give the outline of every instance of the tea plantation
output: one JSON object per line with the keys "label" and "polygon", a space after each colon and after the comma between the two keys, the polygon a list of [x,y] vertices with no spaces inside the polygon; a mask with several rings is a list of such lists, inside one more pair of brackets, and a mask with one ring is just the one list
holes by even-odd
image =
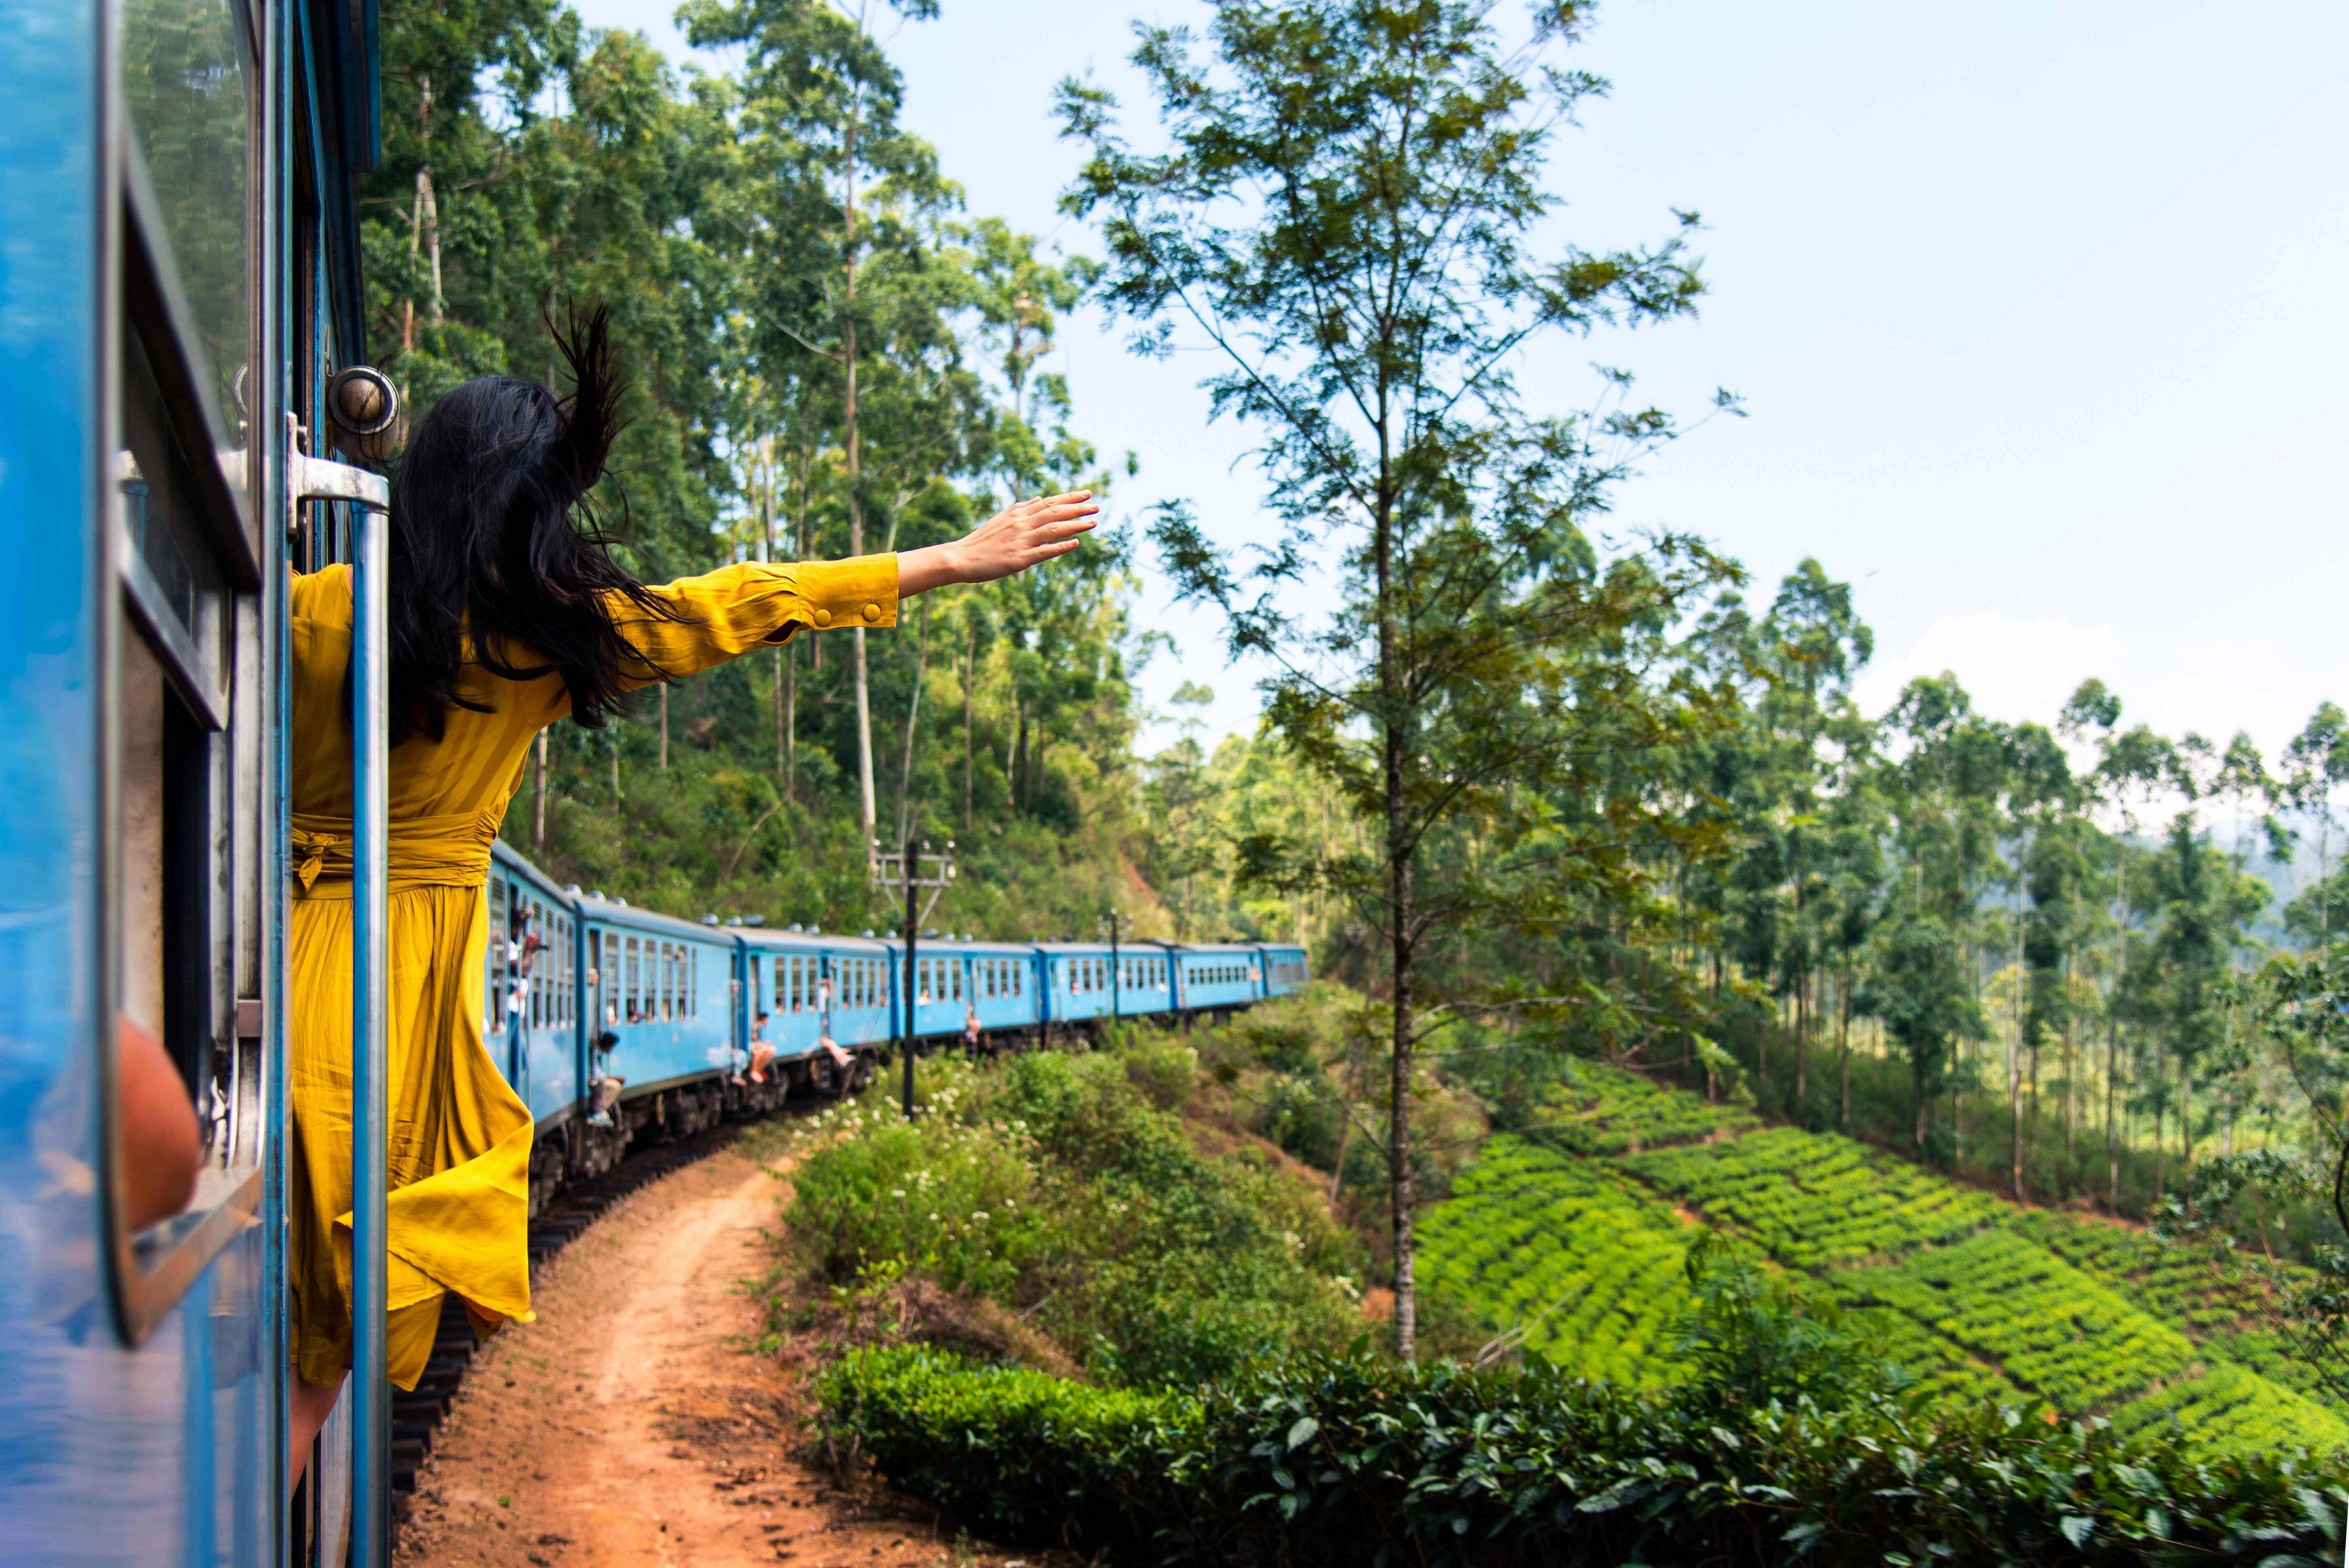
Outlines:
{"label": "tea plantation", "polygon": [[1889,1354],[1934,1390],[1974,1404],[2044,1405],[2064,1417],[2106,1417],[2122,1430],[2169,1426],[2212,1452],[2284,1449],[2349,1449],[2349,1421],[2255,1314],[2254,1304],[2197,1256],[2098,1219],[2018,1208],[1838,1136],[1760,1127],[1751,1116],[1614,1069],[1582,1064],[1528,1133],[1499,1138],[1423,1222],[1423,1280],[1433,1295],[1570,1373],[1647,1389],[1670,1380],[1661,1345],[1689,1296],[1682,1267],[1689,1243],[1708,1225],[1738,1237],[1841,1306]]}

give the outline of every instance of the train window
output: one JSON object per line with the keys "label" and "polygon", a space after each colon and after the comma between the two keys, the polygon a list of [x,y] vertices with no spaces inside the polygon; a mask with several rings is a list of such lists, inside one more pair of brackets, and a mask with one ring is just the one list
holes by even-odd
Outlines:
{"label": "train window", "polygon": [[616,931],[606,931],[604,935],[604,981],[600,991],[604,997],[604,1023],[620,1023],[620,938]]}
{"label": "train window", "polygon": [[964,1000],[965,981],[964,964],[958,960],[949,961],[948,967],[949,981],[952,992],[952,1000],[960,1001]]}
{"label": "train window", "polygon": [[135,150],[131,178],[151,192],[151,206],[139,215],[160,228],[146,243],[168,250],[201,365],[200,392],[224,434],[239,433],[237,377],[250,358],[254,229],[250,36],[227,0],[129,0],[119,14],[122,88]]}
{"label": "train window", "polygon": [[492,873],[486,893],[482,1018],[485,1039],[495,1035],[500,1025],[503,1003],[502,980],[505,956],[505,935],[503,912],[506,888],[502,877]]}
{"label": "train window", "polygon": [[623,1022],[635,1023],[639,1013],[638,1004],[639,945],[636,937],[629,936],[625,940],[625,966],[622,972],[621,1002],[623,1009]]}
{"label": "train window", "polygon": [[698,1017],[698,949],[689,949],[688,952],[688,977],[686,994],[688,1016]]}

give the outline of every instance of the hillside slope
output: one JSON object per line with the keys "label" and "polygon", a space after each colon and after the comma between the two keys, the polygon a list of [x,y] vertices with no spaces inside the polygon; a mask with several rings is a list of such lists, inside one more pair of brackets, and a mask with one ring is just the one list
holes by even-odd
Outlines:
{"label": "hillside slope", "polygon": [[1426,1285],[1452,1303],[1568,1370],[1651,1389],[1675,1380],[1666,1341],[1689,1293],[1682,1262],[1702,1226],[1740,1237],[1851,1311],[1897,1360],[1951,1397],[2020,1405],[2037,1398],[2064,1417],[2105,1416],[2125,1430],[2169,1420],[2214,1450],[2288,1448],[2349,1449],[2349,1423],[2208,1262],[2101,1220],[2020,1208],[1933,1176],[1840,1136],[1760,1127],[1753,1116],[1610,1068],[1579,1066],[1537,1130],[1499,1138],[1423,1222]]}

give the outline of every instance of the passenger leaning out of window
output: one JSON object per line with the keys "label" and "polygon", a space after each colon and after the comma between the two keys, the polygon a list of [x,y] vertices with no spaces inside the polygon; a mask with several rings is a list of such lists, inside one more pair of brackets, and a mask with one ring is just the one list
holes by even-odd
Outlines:
{"label": "passenger leaning out of window", "polygon": [[[1082,492],[1016,504],[959,542],[827,564],[742,564],[656,587],[630,577],[583,512],[617,431],[621,389],[603,311],[555,334],[575,389],[568,399],[526,379],[487,377],[451,389],[421,419],[394,476],[390,521],[389,1040],[389,1376],[412,1389],[429,1354],[442,1302],[453,1292],[481,1332],[531,1317],[527,1246],[531,1115],[493,1066],[481,1035],[485,946],[492,933],[484,895],[493,838],[538,731],[561,718],[599,727],[627,691],[690,675],[812,628],[893,626],[901,599],[938,586],[999,579],[1076,549],[1096,509]],[[350,993],[352,781],[347,675],[352,620],[350,574],[340,566],[294,581],[290,618],[295,875],[289,1042],[293,1112],[290,1308],[296,1387],[291,1437],[295,1474],[337,1397],[351,1358]]]}

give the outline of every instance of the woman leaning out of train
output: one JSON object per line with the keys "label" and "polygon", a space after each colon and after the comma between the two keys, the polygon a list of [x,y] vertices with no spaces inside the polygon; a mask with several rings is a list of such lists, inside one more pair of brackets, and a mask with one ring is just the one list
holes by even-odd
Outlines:
{"label": "woman leaning out of train", "polygon": [[[555,335],[576,387],[569,400],[525,379],[483,377],[449,391],[420,421],[394,477],[390,524],[388,1367],[393,1383],[412,1389],[428,1358],[445,1296],[460,1298],[479,1333],[531,1317],[526,1239],[532,1116],[485,1053],[480,1023],[488,919],[483,894],[492,842],[537,732],[564,716],[597,727],[628,691],[697,672],[813,628],[894,625],[901,600],[938,586],[1000,579],[1075,549],[1097,510],[1081,492],[1017,504],[951,545],[828,563],[742,564],[657,587],[637,582],[614,561],[603,535],[578,516],[616,436],[620,389],[602,311]],[[294,900],[291,942],[292,1241],[293,1474],[300,1469],[346,1379],[351,1358],[351,747],[347,676],[352,618],[349,569],[338,565],[292,584]]]}

